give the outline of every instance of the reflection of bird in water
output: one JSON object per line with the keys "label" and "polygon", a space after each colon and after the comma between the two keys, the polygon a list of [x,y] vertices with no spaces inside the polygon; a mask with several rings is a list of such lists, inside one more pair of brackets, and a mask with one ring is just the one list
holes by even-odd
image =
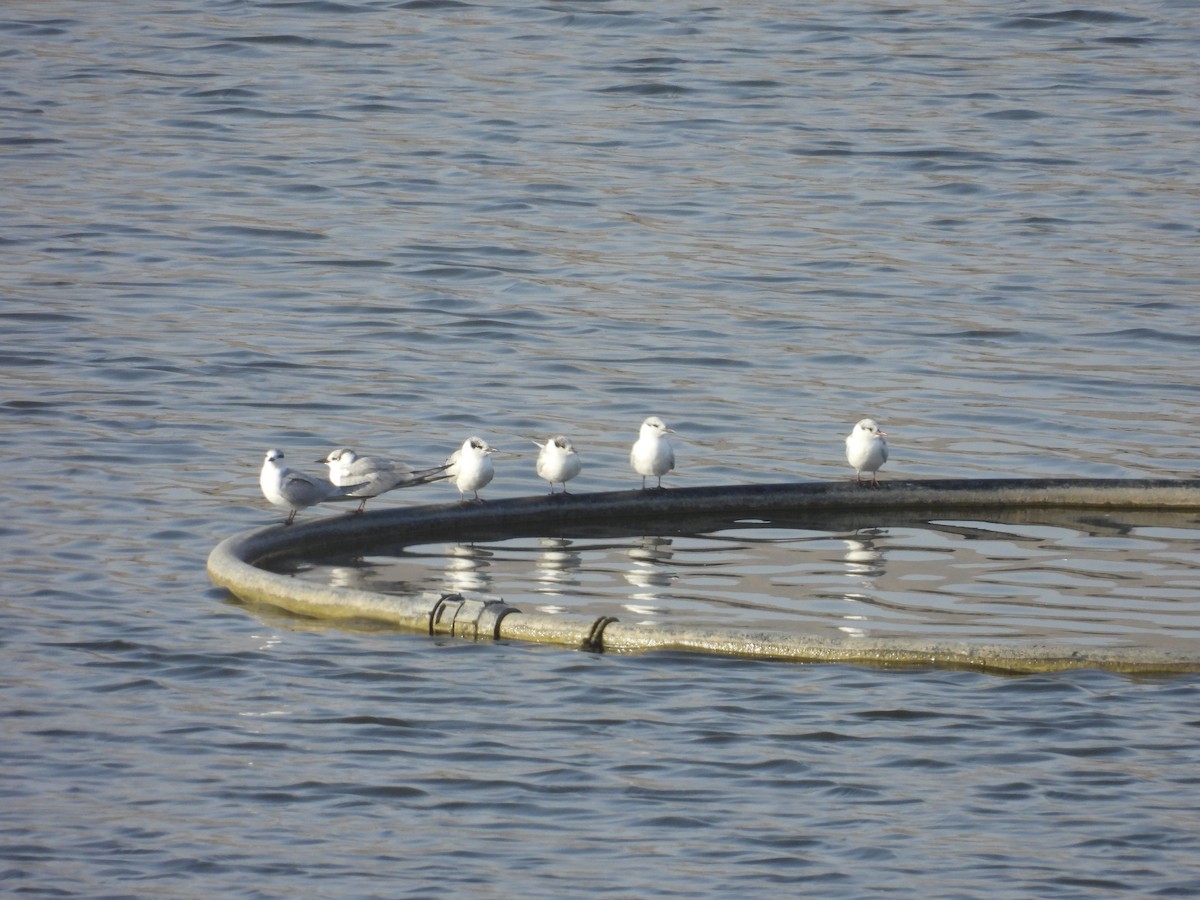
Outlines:
{"label": "reflection of bird in water", "polygon": [[538,540],[539,551],[535,563],[537,570],[537,580],[547,586],[546,593],[559,593],[555,588],[564,585],[577,585],[580,581],[572,574],[583,565],[581,554],[572,548],[572,541],[564,538],[544,538]]}
{"label": "reflection of bird in water", "polygon": [[369,589],[369,583],[375,572],[374,567],[343,566],[337,565],[329,567],[327,579],[329,584],[334,587],[361,589],[365,588]]}
{"label": "reflection of bird in water", "polygon": [[[573,549],[573,543],[570,539],[555,537],[545,537],[537,539],[539,550],[535,561],[536,571],[536,579],[539,584],[537,592],[549,598],[564,596],[564,589],[577,588],[581,583],[576,571],[582,566],[582,557],[579,551]],[[569,606],[551,602],[537,604],[537,609],[543,613],[556,614],[566,612]],[[576,590],[572,595],[572,599],[578,599]]]}
{"label": "reflection of bird in water", "polygon": [[[847,577],[856,579],[864,590],[842,593],[842,599],[854,605],[842,618],[848,622],[865,622],[869,621],[868,608],[863,602],[870,603],[869,591],[874,588],[873,579],[885,573],[885,551],[875,543],[874,538],[887,535],[885,529],[867,529],[842,540],[846,548],[844,555]],[[863,637],[868,633],[862,625],[848,624],[839,626],[839,630],[853,637]]]}
{"label": "reflection of bird in water", "polygon": [[884,573],[884,551],[876,545],[874,538],[887,534],[883,529],[871,529],[864,532],[856,532],[854,537],[842,539],[846,549],[844,556],[848,576],[876,577]]}
{"label": "reflection of bird in water", "polygon": [[445,583],[448,590],[459,593],[484,591],[491,583],[491,576],[485,571],[490,565],[489,560],[495,555],[490,551],[467,544],[457,544],[447,548],[445,560]]}
{"label": "reflection of bird in water", "polygon": [[628,551],[628,556],[635,560],[650,562],[669,560],[673,555],[671,548],[673,542],[671,538],[663,536],[643,536],[637,546],[631,547]]}
{"label": "reflection of bird in water", "polygon": [[678,578],[678,572],[663,565],[673,557],[671,538],[660,536],[643,536],[638,545],[632,547],[626,552],[633,564],[624,574],[626,581],[634,587],[644,589],[631,595],[630,599],[641,602],[623,604],[624,608],[633,613],[641,615],[655,615],[664,612],[660,604],[663,599],[662,589],[669,588]]}

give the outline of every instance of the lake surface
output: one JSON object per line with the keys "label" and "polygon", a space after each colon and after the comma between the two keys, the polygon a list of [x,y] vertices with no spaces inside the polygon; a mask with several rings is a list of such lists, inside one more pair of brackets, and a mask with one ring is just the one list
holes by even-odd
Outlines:
{"label": "lake surface", "polygon": [[[1197,252],[1200,21],[1191,2],[1133,2],[1101,9],[972,3],[894,5],[379,2],[38,2],[0,7],[0,272],[0,435],[11,475],[5,505],[0,891],[37,896],[687,896],[768,895],[986,897],[1192,896],[1200,892],[1199,678],[1137,679],[1090,671],[1010,679],[977,673],[796,666],[672,655],[596,656],[537,647],[469,644],[316,623],[239,605],[207,581],[203,560],[222,537],[283,518],[260,498],[256,472],[269,446],[303,469],[338,445],[434,465],[473,433],[508,451],[485,498],[542,493],[528,439],[568,433],[585,461],[573,492],[634,488],[627,453],[642,417],[657,413],[674,428],[679,465],[666,486],[848,478],[841,441],[857,418],[872,415],[888,430],[892,456],[881,477],[1197,477],[1200,473],[1200,256]],[[828,581],[864,595],[874,629],[955,628],[967,596],[978,627],[1018,640],[1062,598],[1111,599],[1110,616],[1069,639],[1194,641],[1198,544],[1194,517],[1116,536],[1066,522],[1020,532],[951,517],[921,524],[869,523],[860,537],[786,529],[760,551],[816,550],[813,568],[784,572],[795,555],[760,558],[776,583],[746,614],[798,617],[771,598],[826,593],[826,627],[842,627]],[[518,535],[487,548],[495,592],[549,604],[592,601],[585,590],[543,595],[533,577],[540,554],[579,552],[573,576],[594,587],[633,569],[638,544],[549,546]],[[709,614],[733,589],[709,582],[662,601],[620,596],[650,617]],[[739,532],[644,538],[679,561],[710,556]],[[447,578],[441,544],[394,578]],[[454,489],[438,485],[373,504],[454,501]],[[886,604],[904,590],[920,594],[921,615]]]}
{"label": "lake surface", "polygon": [[[977,643],[1031,642],[1076,650],[1110,647],[1184,651],[1200,660],[1200,517],[1195,512],[1016,510],[985,520],[913,518],[912,514],[860,512],[824,526],[820,513],[708,522],[705,531],[692,533],[695,521],[682,516],[670,532],[648,533],[634,526],[576,526],[545,533],[527,525],[495,538],[496,526],[463,531],[456,542],[369,543],[331,555],[311,553],[270,560],[268,569],[324,584],[408,597],[430,593],[497,596],[523,611],[611,616],[652,629],[666,622],[708,628],[825,636],[935,638]],[[843,520],[875,515],[876,526],[848,529]]]}

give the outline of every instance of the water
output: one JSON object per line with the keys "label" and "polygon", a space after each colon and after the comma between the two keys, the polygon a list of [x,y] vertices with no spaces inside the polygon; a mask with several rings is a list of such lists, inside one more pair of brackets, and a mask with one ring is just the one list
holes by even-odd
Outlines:
{"label": "water", "polygon": [[460,534],[459,540],[357,546],[350,552],[271,560],[268,568],[325,584],[407,596],[426,592],[495,595],[524,611],[612,616],[651,627],[673,621],[713,628],[860,637],[947,638],[976,643],[1035,642],[1076,649],[1116,646],[1181,650],[1200,658],[1200,531],[1195,513],[1021,511],[995,517],[1003,521],[929,520],[883,513],[872,528],[839,528],[808,516],[714,522],[696,534],[697,522],[684,519],[672,532],[648,534],[635,526],[577,527],[548,534],[527,526],[496,537],[494,527]]}
{"label": "water", "polygon": [[[1135,2],[1102,9],[968,3],[858,6],[391,3],[115,2],[96,7],[42,0],[0,10],[0,267],[0,433],[10,474],[5,523],[2,882],[9,893],[103,896],[564,896],[706,896],[803,890],[842,896],[1184,896],[1198,893],[1195,676],[1148,682],[1092,672],[1012,679],[966,673],[815,668],[667,656],[620,658],[337,629],[235,606],[204,578],[203,559],[218,539],[277,517],[257,496],[256,469],[268,446],[304,462],[343,444],[434,464],[472,432],[515,451],[531,437],[567,432],[586,459],[573,491],[631,488],[626,455],[642,416],[659,413],[679,432],[677,485],[847,477],[840,440],[859,416],[873,414],[892,435],[886,477],[997,476],[1197,477],[1198,324],[1196,18],[1191,4]],[[488,497],[542,492],[529,457],[504,461]],[[1194,541],[1177,566],[1192,592]]]}

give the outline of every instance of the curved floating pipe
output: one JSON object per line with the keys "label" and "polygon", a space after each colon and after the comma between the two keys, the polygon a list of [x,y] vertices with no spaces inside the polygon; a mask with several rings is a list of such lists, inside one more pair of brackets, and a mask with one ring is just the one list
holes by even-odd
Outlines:
{"label": "curved floating pipe", "polygon": [[953,667],[1010,672],[1039,672],[1088,667],[1147,674],[1200,671],[1200,654],[1137,648],[1102,648],[1033,643],[1010,644],[901,638],[824,637],[661,624],[649,626],[622,623],[615,618],[519,611],[503,602],[432,593],[398,596],[320,584],[263,570],[257,565],[273,558],[342,550],[374,542],[409,543],[461,538],[464,532],[510,532],[519,526],[545,535],[565,527],[608,525],[646,526],[712,517],[814,512],[828,517],[897,512],[943,517],[948,510],[988,511],[1041,508],[1200,511],[1200,482],[1159,480],[971,479],[889,481],[878,491],[848,483],[792,483],[540,496],[472,503],[386,509],[322,519],[288,527],[274,525],[231,537],[215,546],[208,559],[209,578],[244,600],[268,604],[317,618],[374,620],[407,630],[467,638],[535,641],[598,651],[681,650],[800,662],[834,662],[888,666]]}

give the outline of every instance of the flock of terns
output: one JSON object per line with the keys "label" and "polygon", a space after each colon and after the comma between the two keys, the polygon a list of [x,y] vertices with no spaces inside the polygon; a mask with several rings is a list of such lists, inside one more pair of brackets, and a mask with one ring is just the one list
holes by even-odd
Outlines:
{"label": "flock of terns", "polygon": [[[260,474],[260,487],[265,498],[275,506],[291,509],[285,525],[291,525],[298,511],[323,502],[361,500],[357,512],[364,511],[367,500],[393,489],[415,486],[441,480],[454,484],[464,502],[469,492],[480,503],[479,491],[493,480],[495,469],[490,455],[499,451],[481,438],[472,435],[439,466],[415,471],[403,463],[382,457],[360,456],[350,448],[337,448],[316,462],[328,465],[329,479],[312,476],[287,467],[282,450],[268,449]],[[642,422],[638,438],[631,448],[630,463],[635,473],[642,476],[642,489],[647,491],[646,478],[657,478],[656,490],[663,490],[661,479],[675,467],[674,449],[666,435],[674,433],[658,416],[650,416]],[[846,459],[855,470],[857,484],[878,488],[877,472],[888,459],[886,435],[872,418],[861,419],[846,438]],[[532,441],[539,449],[536,464],[537,475],[549,483],[551,495],[559,483],[566,495],[566,483],[582,471],[582,462],[571,441],[560,434],[542,443]],[[871,473],[870,482],[862,482],[863,472]]]}

